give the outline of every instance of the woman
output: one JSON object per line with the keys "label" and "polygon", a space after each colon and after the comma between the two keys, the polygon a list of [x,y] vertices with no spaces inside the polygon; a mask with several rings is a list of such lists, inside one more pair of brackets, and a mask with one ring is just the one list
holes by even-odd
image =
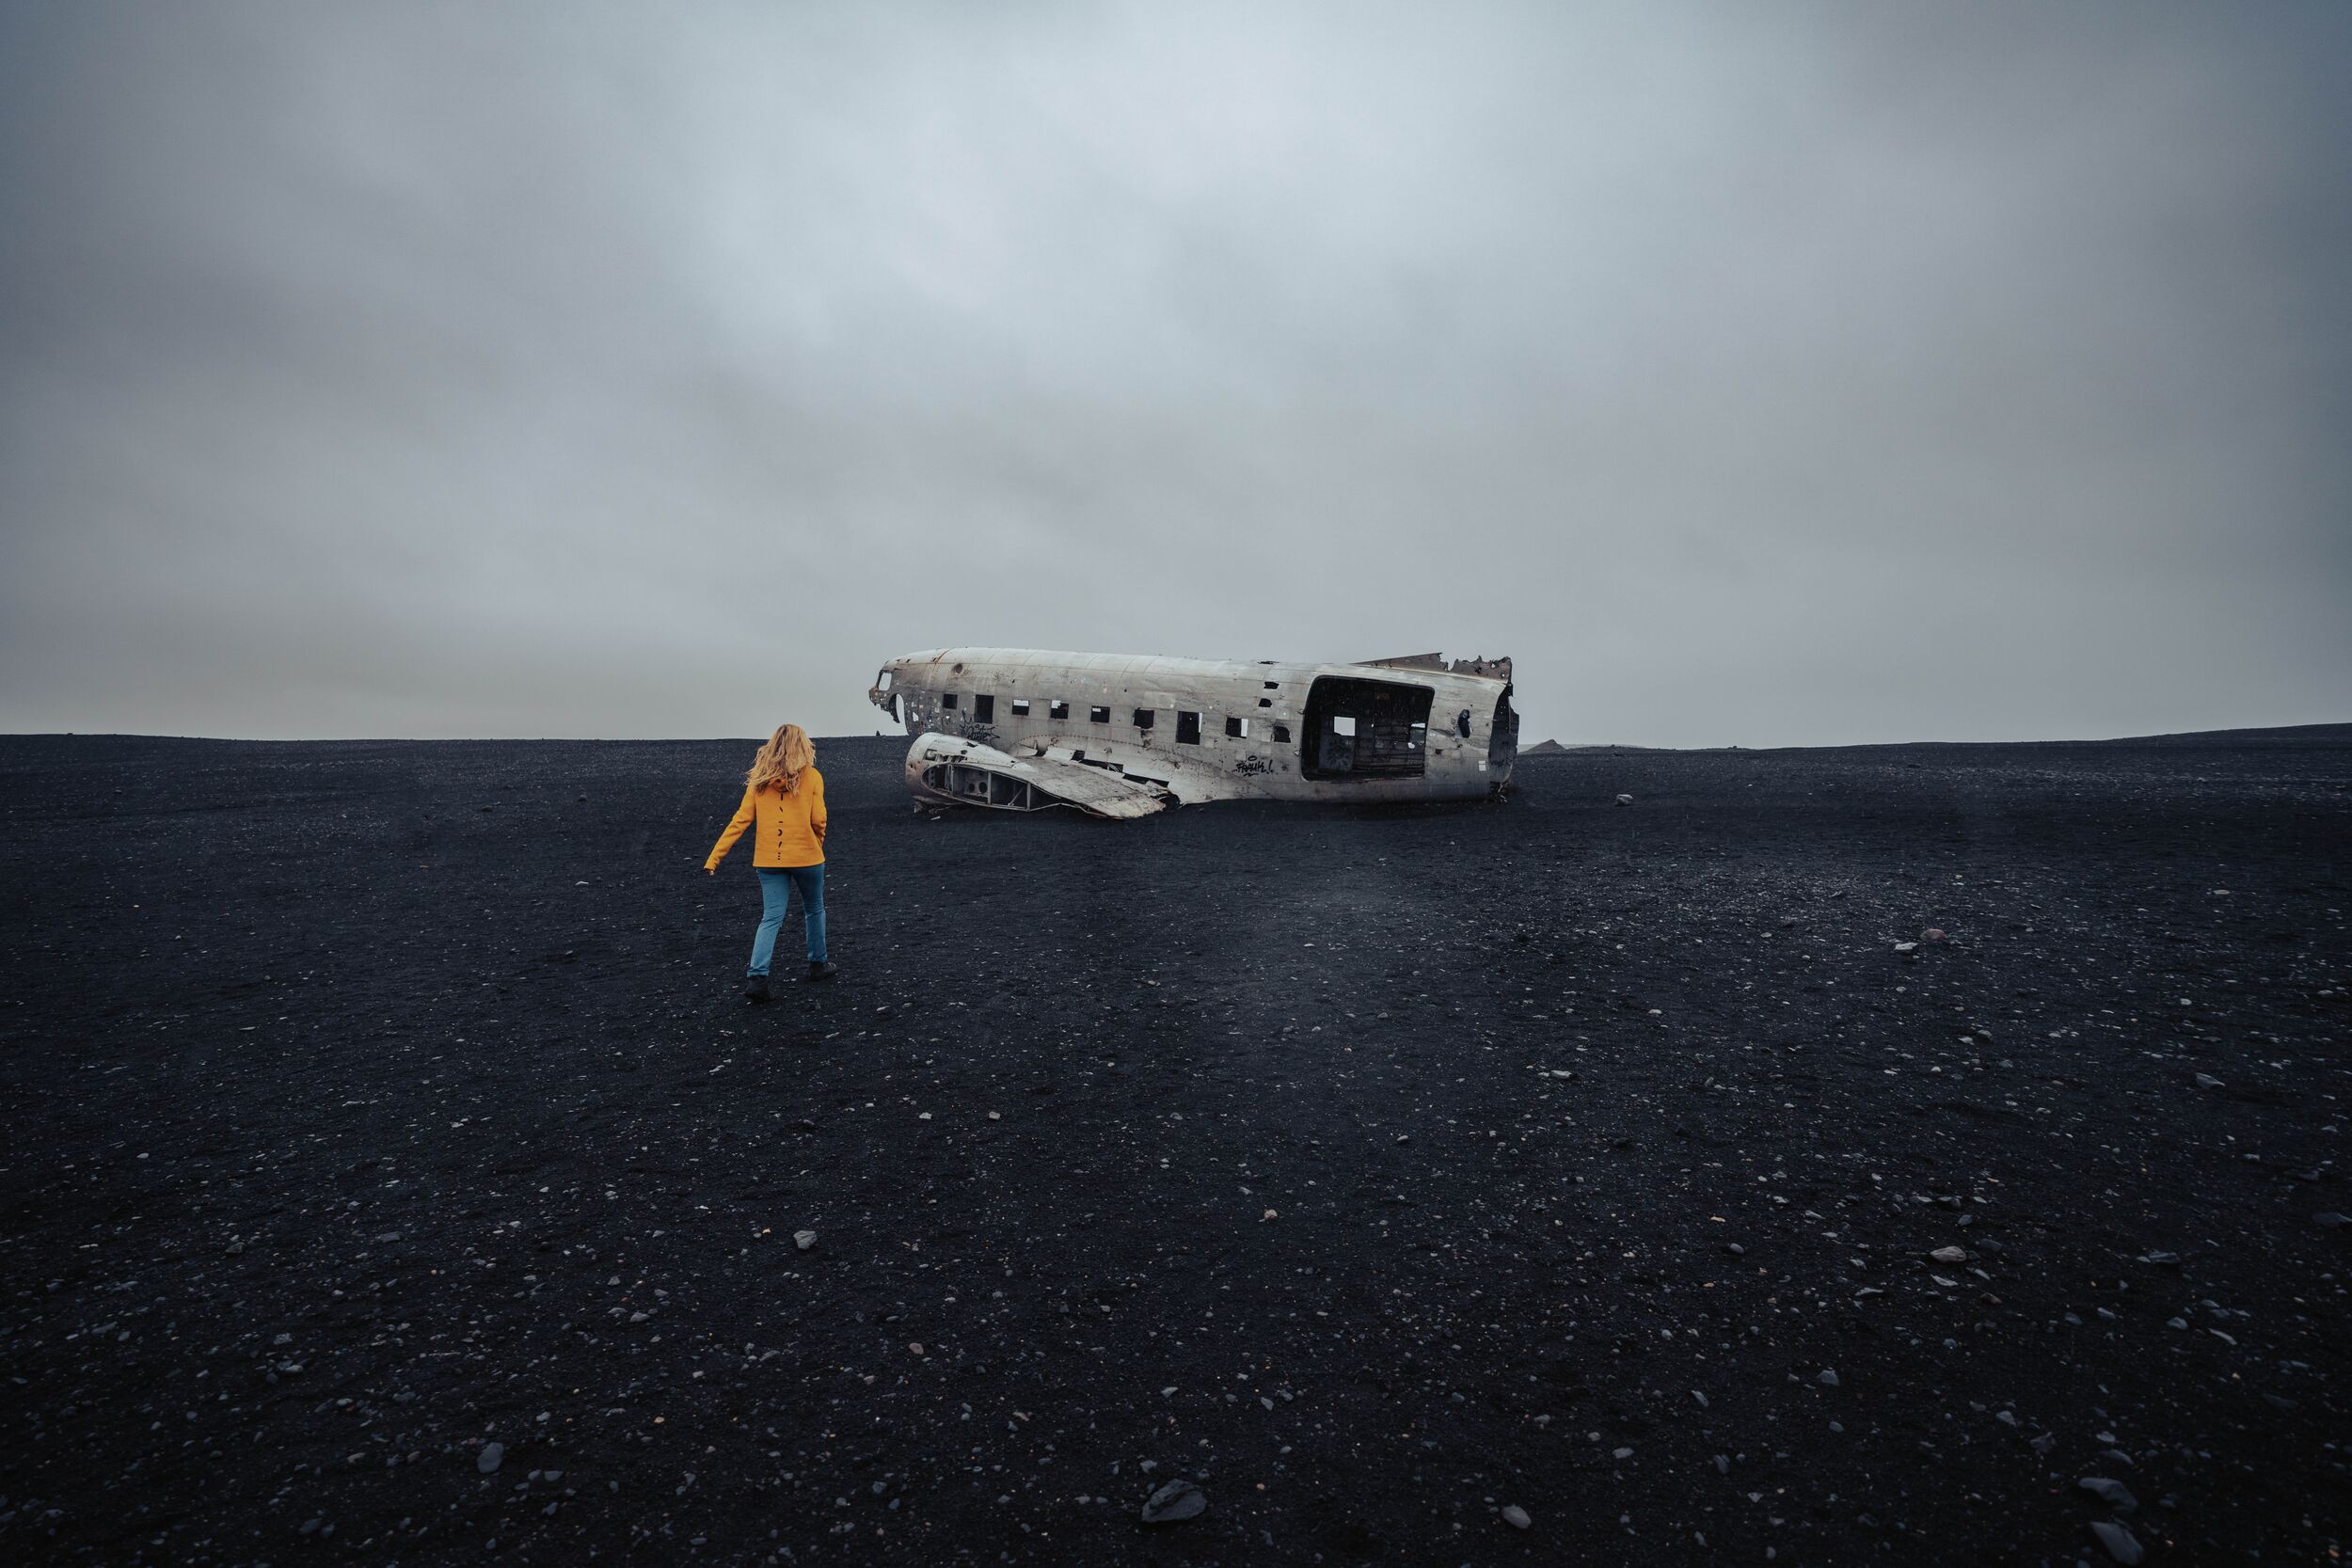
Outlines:
{"label": "woman", "polygon": [[797,885],[803,901],[807,963],[806,981],[831,980],[835,967],[828,962],[823,893],[826,813],[821,774],[816,767],[814,747],[801,725],[785,724],[759,750],[749,771],[742,801],[706,862],[706,873],[712,875],[743,832],[755,827],[754,860],[764,904],[746,977],[745,999],[753,1004],[769,1001],[769,970],[778,932],[786,917],[791,890]]}

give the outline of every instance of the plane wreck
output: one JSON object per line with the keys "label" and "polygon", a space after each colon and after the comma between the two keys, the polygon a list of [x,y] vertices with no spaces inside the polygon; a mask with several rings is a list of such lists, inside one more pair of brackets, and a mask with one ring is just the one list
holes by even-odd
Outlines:
{"label": "plane wreck", "polygon": [[1228,800],[1381,801],[1468,800],[1500,793],[1508,786],[1518,750],[1510,658],[1446,660],[1434,653],[1344,665],[1232,661],[964,647],[911,654],[884,664],[867,696],[914,736],[906,760],[906,781],[918,805],[957,804],[1016,812],[1067,807],[1107,818],[1136,818],[1176,805]]}

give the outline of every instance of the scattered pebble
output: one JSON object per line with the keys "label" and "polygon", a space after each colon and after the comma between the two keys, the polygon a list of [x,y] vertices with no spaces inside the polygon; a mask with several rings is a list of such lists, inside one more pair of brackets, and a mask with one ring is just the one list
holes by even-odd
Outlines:
{"label": "scattered pebble", "polygon": [[2095,1521],[2090,1527],[2091,1532],[2110,1558],[2123,1568],[2132,1568],[2143,1560],[2144,1550],[2129,1530],[2120,1524],[2106,1521]]}
{"label": "scattered pebble", "polygon": [[2120,1514],[2128,1514],[2137,1511],[2137,1503],[2134,1495],[2122,1482],[2103,1477],[2084,1477],[2077,1481],[2078,1489],[2095,1495]]}
{"label": "scattered pebble", "polygon": [[1178,1478],[1168,1482],[1152,1493],[1143,1505],[1140,1515],[1142,1522],[1149,1524],[1168,1524],[1191,1519],[1204,1512],[1208,1504],[1205,1495],[1193,1481]]}

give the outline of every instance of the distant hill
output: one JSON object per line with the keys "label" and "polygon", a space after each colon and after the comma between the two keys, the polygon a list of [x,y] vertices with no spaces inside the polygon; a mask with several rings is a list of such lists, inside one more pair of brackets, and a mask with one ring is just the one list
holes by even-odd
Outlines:
{"label": "distant hill", "polygon": [[2352,743],[2352,724],[2334,723],[2133,736],[2090,739],[2055,739],[2014,741],[1952,741],[1922,740],[1852,743],[1836,746],[1792,747],[1752,746],[1664,748],[1612,743],[1563,743],[1553,738],[1518,749],[1518,758],[1564,756],[1596,752],[1644,752],[1661,751],[1763,751],[1840,752],[1909,749],[1958,750],[2009,747],[2057,749],[2075,748],[2140,749],[2207,749],[2218,747],[2339,745]]}
{"label": "distant hill", "polygon": [[1520,748],[1518,753],[1518,757],[1566,755],[1574,753],[1602,751],[1649,751],[1657,748],[1628,746],[1605,743],[1587,743],[1565,744],[1555,739],[1548,739],[1533,746]]}

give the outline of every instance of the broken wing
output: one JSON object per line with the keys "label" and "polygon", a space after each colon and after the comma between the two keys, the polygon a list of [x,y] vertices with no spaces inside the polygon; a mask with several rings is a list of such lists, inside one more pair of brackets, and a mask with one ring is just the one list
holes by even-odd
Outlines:
{"label": "broken wing", "polygon": [[1133,818],[1155,813],[1174,803],[1174,797],[1157,782],[1134,778],[1108,768],[1041,754],[1016,756],[966,738],[927,733],[916,737],[908,753],[906,770],[909,786],[919,797],[944,803],[983,806],[1000,810],[1033,811],[1065,805],[1107,818]]}

